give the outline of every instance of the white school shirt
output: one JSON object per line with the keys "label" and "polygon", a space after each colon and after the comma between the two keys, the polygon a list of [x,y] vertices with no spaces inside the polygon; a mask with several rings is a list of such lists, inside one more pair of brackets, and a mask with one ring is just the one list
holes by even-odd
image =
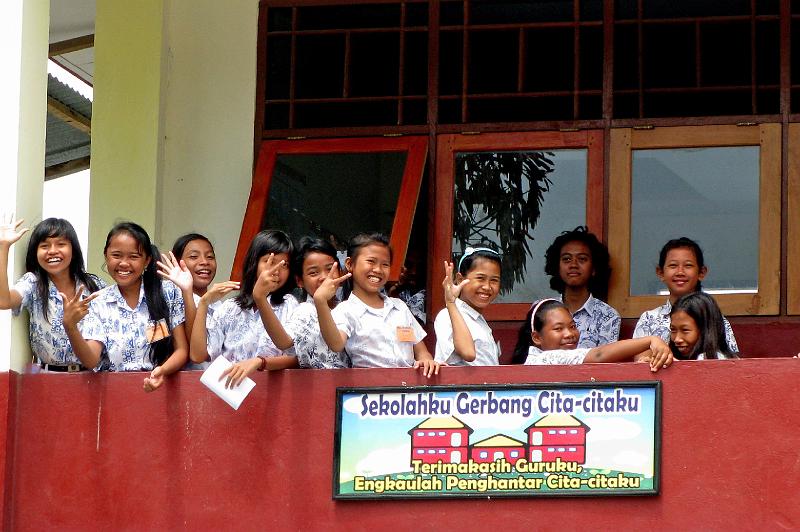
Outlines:
{"label": "white school shirt", "polygon": [[[194,362],[190,359],[184,367],[183,370],[206,370],[210,364],[210,361],[207,361],[198,363]],[[216,309],[222,304],[222,300],[218,300],[211,303],[207,306],[207,320],[212,317]],[[201,296],[193,292],[193,300],[197,309]]]}
{"label": "white school shirt", "polygon": [[[270,357],[294,353],[290,350],[284,351],[277,348],[267,333],[262,322],[258,309],[241,309],[234,298],[224,301],[207,321],[207,348],[210,360],[213,361],[216,357],[221,356],[234,363],[250,359],[260,355]],[[281,323],[286,323],[298,305],[297,301],[292,295],[286,294],[281,304],[274,305],[270,300],[269,304]]]}
{"label": "white school shirt", "polygon": [[[606,303],[590,295],[584,303],[572,316],[580,333],[578,348],[592,348],[618,341],[621,322],[620,314],[612,307]],[[563,301],[563,297],[559,296],[558,300]]]}
{"label": "white school shirt", "polygon": [[317,311],[314,303],[309,300],[299,304],[284,327],[287,334],[294,340],[294,350],[301,368],[332,369],[351,367],[350,359],[345,352],[339,353],[334,352],[328,347],[321,334],[319,324]]}
{"label": "white school shirt", "polygon": [[592,348],[579,348],[568,350],[563,349],[542,351],[541,349],[535,346],[530,346],[528,356],[525,361],[524,365],[569,365],[582,364],[587,354]]}
{"label": "white school shirt", "polygon": [[[637,338],[647,336],[657,336],[669,344],[670,338],[670,323],[671,325],[670,313],[672,309],[672,305],[668,298],[665,304],[652,310],[646,311],[642,314],[637,323],[633,334],[633,338]],[[723,315],[724,328],[726,340],[730,351],[736,353],[740,352],[731,326],[727,319]]]}
{"label": "white school shirt", "polygon": [[[20,294],[21,298],[20,306],[12,310],[12,316],[18,316],[23,308],[27,309],[30,317],[29,334],[29,340],[32,351],[42,363],[62,366],[82,363],[74,353],[63,325],[63,302],[53,282],[48,279],[48,319],[45,318],[43,303],[39,298],[39,280],[36,274],[29,272],[22,276],[12,288]],[[99,288],[105,287],[105,282],[98,277],[92,276]],[[90,294],[85,290],[80,299],[85,299]],[[83,286],[80,282],[76,281],[76,291]]]}
{"label": "white school shirt", "polygon": [[434,322],[434,328],[436,336],[435,360],[440,363],[446,363],[452,366],[488,366],[499,365],[500,349],[492,334],[492,330],[481,313],[457,297],[455,302],[457,309],[461,313],[474,341],[476,356],[473,361],[468,362],[455,353],[452,322],[447,308],[441,310],[437,315]]}
{"label": "white school shirt", "polygon": [[[90,304],[89,313],[83,320],[82,336],[87,340],[96,340],[104,345],[104,354],[100,366],[111,371],[149,371],[155,367],[150,359],[150,346],[146,334],[146,329],[151,322],[142,283],[140,289],[137,306],[133,309],[129,307],[116,284],[103,289]],[[167,304],[171,331],[185,322],[184,302],[180,291],[169,281],[162,281],[161,285]]]}
{"label": "white school shirt", "polygon": [[[377,309],[368,306],[352,293],[347,300],[338,304],[332,313],[335,324],[347,337],[345,349],[351,360],[353,367],[359,368],[376,367],[412,367],[415,361],[413,347],[417,343],[423,340],[426,334],[406,305],[400,299],[383,296],[384,308]],[[414,342],[398,342],[397,337],[397,327],[409,327],[413,329]]]}

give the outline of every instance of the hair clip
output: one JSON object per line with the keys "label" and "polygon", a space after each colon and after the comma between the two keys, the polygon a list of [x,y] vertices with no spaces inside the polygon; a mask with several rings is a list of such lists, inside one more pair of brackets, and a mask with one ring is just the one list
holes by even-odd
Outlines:
{"label": "hair clip", "polygon": [[500,254],[495,250],[490,248],[484,247],[472,248],[474,247],[467,247],[464,252],[459,261],[457,269],[460,271],[462,265],[464,260],[468,257],[478,252],[488,252],[498,256],[499,258]]}

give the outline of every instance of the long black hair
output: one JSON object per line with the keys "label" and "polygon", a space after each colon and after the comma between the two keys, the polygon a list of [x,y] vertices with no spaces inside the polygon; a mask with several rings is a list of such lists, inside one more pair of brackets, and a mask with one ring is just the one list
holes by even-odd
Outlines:
{"label": "long black hair", "polygon": [[683,359],[697,359],[700,354],[704,354],[705,359],[716,359],[720,353],[727,358],[739,358],[737,354],[731,351],[728,345],[725,333],[723,316],[716,302],[712,296],[703,292],[694,292],[683,296],[676,301],[671,310],[670,316],[679,311],[684,312],[695,321],[699,332],[699,338],[688,356],[680,353],[671,339],[669,344],[675,357]]}
{"label": "long black hair", "polygon": [[[662,270],[666,262],[668,252],[675,249],[685,248],[689,249],[694,253],[697,264],[698,270],[702,270],[705,266],[704,257],[702,250],[697,242],[687,237],[682,237],[669,240],[662,248],[659,255],[658,267]],[[701,282],[698,278],[698,281],[695,290],[699,292],[702,288]]]}
{"label": "long black hair", "polygon": [[[287,267],[291,264],[294,248],[293,244],[290,238],[285,232],[277,230],[263,230],[254,237],[247,251],[242,268],[241,279],[241,289],[239,294],[235,299],[240,308],[251,310],[257,308],[252,293],[258,277],[258,262],[265,255],[287,253],[289,257],[289,263]],[[270,295],[270,301],[274,306],[282,303],[285,295],[291,292],[294,287],[294,281],[291,274],[286,282]]]}
{"label": "long black hair", "polygon": [[[305,236],[300,239],[297,249],[292,261],[292,275],[296,278],[302,279],[304,262],[307,256],[312,253],[320,253],[332,258],[339,267],[337,252],[334,246],[329,242],[320,238]],[[308,293],[304,287],[303,292],[304,298],[308,298]]]}
{"label": "long black hair", "polygon": [[108,233],[104,249],[105,254],[113,237],[119,234],[124,233],[132,237],[137,243],[141,252],[149,261],[143,273],[142,280],[144,291],[144,297],[148,310],[150,320],[156,323],[163,319],[166,323],[170,335],[158,341],[151,343],[149,355],[152,363],[156,366],[163,364],[172,353],[174,349],[169,307],[162,287],[162,283],[157,274],[157,268],[156,261],[160,254],[157,248],[152,243],[145,229],[133,222],[123,222],[115,225]]}
{"label": "long black hair", "polygon": [[589,232],[587,226],[579,226],[572,230],[562,232],[545,251],[545,273],[551,277],[549,282],[551,289],[563,295],[566,285],[560,274],[561,249],[570,242],[582,242],[589,248],[594,272],[588,283],[588,290],[596,298],[606,301],[607,297],[609,279],[611,273],[609,252],[607,248],[593,233]]}
{"label": "long black hair", "polygon": [[[512,360],[512,364],[524,364],[532,344],[532,333],[534,330],[540,333],[545,323],[547,313],[556,308],[563,308],[568,310],[566,306],[562,302],[552,299],[540,300],[534,303],[526,314],[525,320],[519,330],[518,335],[517,343],[514,349]],[[531,318],[535,309],[536,315]]]}
{"label": "long black hair", "polygon": [[59,218],[47,218],[34,227],[28,245],[26,255],[26,271],[36,274],[38,282],[38,296],[42,304],[44,319],[49,321],[48,311],[49,283],[49,278],[46,271],[42,268],[38,261],[37,253],[40,243],[51,237],[61,237],[66,239],[70,242],[72,250],[72,257],[69,267],[70,278],[73,282],[77,281],[84,285],[89,293],[97,291],[99,287],[98,278],[86,272],[84,259],[78,238],[75,229],[69,221]]}

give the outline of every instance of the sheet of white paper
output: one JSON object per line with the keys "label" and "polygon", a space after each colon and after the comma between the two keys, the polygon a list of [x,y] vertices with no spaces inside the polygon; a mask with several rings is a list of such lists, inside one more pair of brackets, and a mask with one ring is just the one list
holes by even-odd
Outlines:
{"label": "sheet of white paper", "polygon": [[233,365],[230,361],[221,356],[215,359],[203,373],[200,379],[201,382],[233,408],[237,410],[243,401],[256,384],[253,380],[247,377],[235,388],[229,389],[225,387],[225,379],[219,381],[220,377],[224,370]]}

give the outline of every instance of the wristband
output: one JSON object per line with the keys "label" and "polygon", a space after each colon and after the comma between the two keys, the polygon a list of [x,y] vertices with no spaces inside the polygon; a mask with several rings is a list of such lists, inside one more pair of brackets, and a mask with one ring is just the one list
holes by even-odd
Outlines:
{"label": "wristband", "polygon": [[257,371],[264,371],[266,367],[267,361],[267,357],[260,355],[256,357],[260,359],[260,364],[257,369]]}

